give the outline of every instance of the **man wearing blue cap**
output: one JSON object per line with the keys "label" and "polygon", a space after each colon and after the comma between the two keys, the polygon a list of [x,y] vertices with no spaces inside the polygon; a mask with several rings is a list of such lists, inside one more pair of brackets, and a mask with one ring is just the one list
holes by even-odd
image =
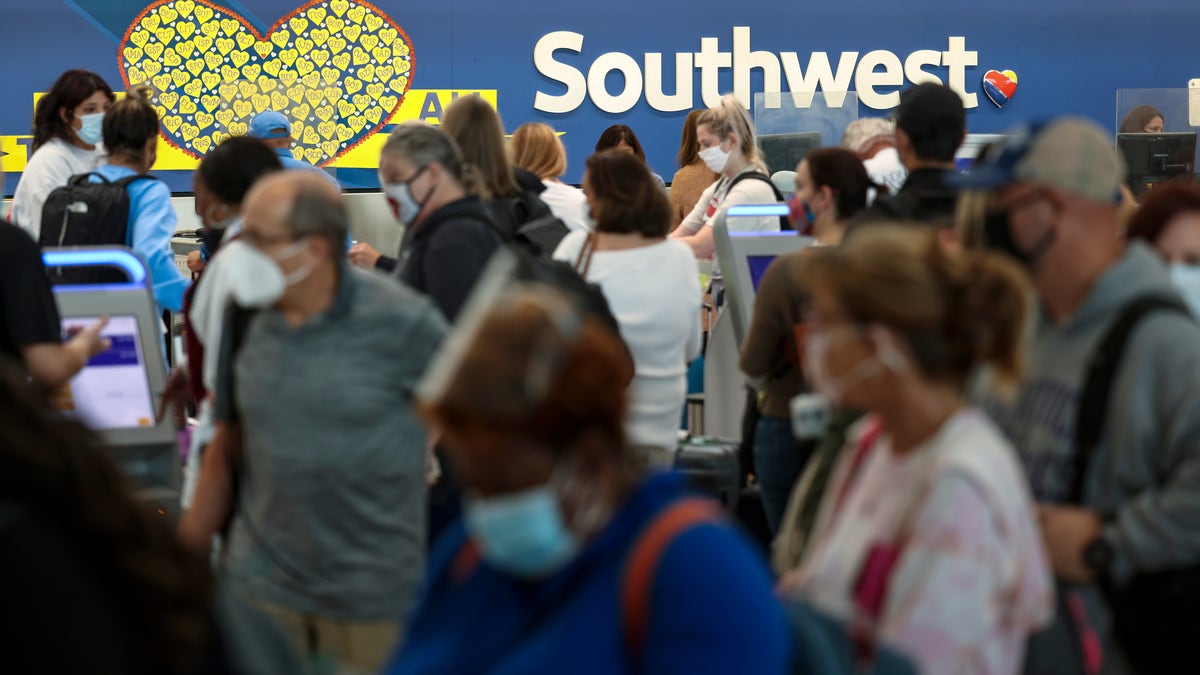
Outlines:
{"label": "man wearing blue cap", "polygon": [[322,174],[336,186],[340,187],[335,179],[320,168],[296,158],[291,151],[292,144],[291,125],[285,114],[270,109],[253,117],[249,123],[248,136],[262,140],[276,152],[285,170],[300,169],[316,171]]}
{"label": "man wearing blue cap", "polygon": [[1177,672],[1200,630],[1200,328],[1184,308],[1162,261],[1144,243],[1124,241],[1117,212],[1122,169],[1108,134],[1087,120],[1067,117],[1020,129],[957,183],[966,189],[988,189],[982,233],[964,237],[1009,255],[1028,269],[1044,307],[1030,349],[1029,378],[1013,401],[991,406],[996,419],[1012,438],[1030,477],[1047,548],[1062,590],[1056,626],[1031,641],[1027,673],[1093,672],[1100,657],[1091,629],[1104,634],[1105,619],[1111,619],[1113,643],[1104,645],[1105,672],[1121,672],[1124,660],[1137,673]]}

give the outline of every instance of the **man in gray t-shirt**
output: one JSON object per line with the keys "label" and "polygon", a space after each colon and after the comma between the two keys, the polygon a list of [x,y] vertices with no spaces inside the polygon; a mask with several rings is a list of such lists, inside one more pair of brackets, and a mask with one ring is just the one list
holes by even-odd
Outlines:
{"label": "man in gray t-shirt", "polygon": [[400,623],[423,573],[426,517],[425,434],[409,404],[409,394],[447,331],[441,313],[426,298],[386,278],[345,265],[345,209],[340,196],[318,177],[295,172],[265,178],[248,196],[243,237],[221,254],[242,271],[232,290],[239,304],[263,307],[247,323],[232,361],[232,385],[218,386],[219,451],[206,453],[195,503],[180,529],[188,540],[205,534],[228,513],[229,470],[220,471],[231,437],[241,437],[240,485],[223,567],[228,579],[253,602],[275,616],[309,659],[335,660],[340,668],[375,673],[399,636]]}

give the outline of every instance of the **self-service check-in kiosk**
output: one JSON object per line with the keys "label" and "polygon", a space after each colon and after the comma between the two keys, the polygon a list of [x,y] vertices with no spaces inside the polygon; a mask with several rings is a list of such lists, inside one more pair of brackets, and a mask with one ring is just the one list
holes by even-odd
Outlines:
{"label": "self-service check-in kiosk", "polygon": [[741,373],[739,365],[740,349],[750,324],[757,288],[767,268],[776,257],[811,245],[814,240],[791,231],[730,231],[729,221],[735,219],[787,216],[789,207],[785,204],[734,205],[718,213],[713,222],[714,241],[722,275],[721,281],[723,301],[706,347],[704,369],[704,435],[718,438],[739,439],[746,402],[746,376]]}
{"label": "self-service check-in kiosk", "polygon": [[58,407],[96,432],[129,477],[134,480],[142,498],[173,515],[177,510],[180,479],[180,458],[176,431],[171,416],[160,422],[155,415],[166,383],[162,318],[158,316],[146,264],[136,253],[124,247],[45,249],[43,259],[47,269],[83,266],[108,266],[122,270],[128,276],[128,282],[84,285],[55,285],[54,290],[65,335],[107,316],[110,320],[102,335],[113,343],[110,349],[92,358],[59,394]]}

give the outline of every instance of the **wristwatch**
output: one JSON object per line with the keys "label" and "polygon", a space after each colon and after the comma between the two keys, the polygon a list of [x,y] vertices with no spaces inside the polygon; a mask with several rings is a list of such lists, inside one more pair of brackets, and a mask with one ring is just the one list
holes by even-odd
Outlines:
{"label": "wristwatch", "polygon": [[1104,581],[1108,579],[1115,556],[1115,552],[1111,543],[1100,534],[1085,547],[1083,554],[1083,562],[1095,575],[1098,581]]}

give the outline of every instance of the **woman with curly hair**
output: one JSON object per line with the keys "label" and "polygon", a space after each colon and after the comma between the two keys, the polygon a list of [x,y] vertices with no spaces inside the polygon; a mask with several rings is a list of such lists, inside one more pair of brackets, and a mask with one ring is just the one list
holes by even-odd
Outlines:
{"label": "woman with curly hair", "polygon": [[109,85],[98,75],[88,70],[74,69],[64,72],[39,100],[35,109],[31,156],[15,191],[9,221],[27,231],[35,241],[39,238],[43,205],[50,192],[65,185],[71,176],[86,173],[98,167],[104,159],[102,124],[107,111],[115,101],[115,96]]}

